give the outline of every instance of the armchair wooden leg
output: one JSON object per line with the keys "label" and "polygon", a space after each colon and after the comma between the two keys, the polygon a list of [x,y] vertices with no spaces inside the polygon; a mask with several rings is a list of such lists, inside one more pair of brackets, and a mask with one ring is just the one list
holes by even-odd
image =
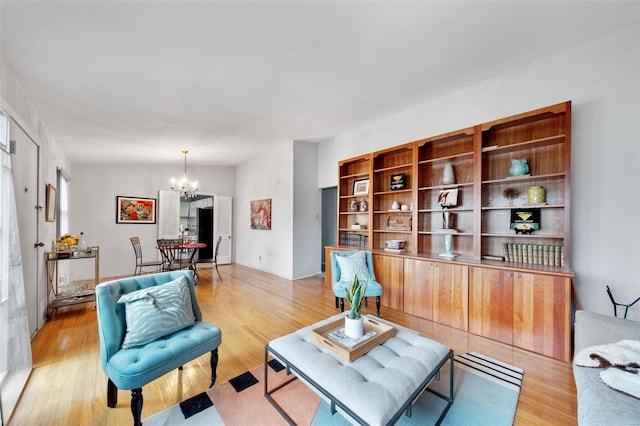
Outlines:
{"label": "armchair wooden leg", "polygon": [[132,395],[131,402],[131,409],[133,417],[134,426],[141,426],[142,424],[141,419],[141,415],[143,403],[142,388],[136,388],[131,391]]}
{"label": "armchair wooden leg", "polygon": [[345,306],[344,302],[344,298],[339,298],[339,303],[341,312],[344,312]]}
{"label": "armchair wooden leg", "polygon": [[217,376],[218,353],[218,348],[217,348],[212,351],[211,352],[211,357],[210,362],[212,374],[211,372],[211,383],[210,388],[214,386]]}
{"label": "armchair wooden leg", "polygon": [[380,309],[381,301],[380,296],[376,296],[376,302],[377,316],[380,317]]}
{"label": "armchair wooden leg", "polygon": [[339,307],[339,299],[336,295],[335,300],[335,308],[338,309]]}
{"label": "armchair wooden leg", "polygon": [[118,390],[114,383],[109,379],[108,378],[107,391],[107,405],[110,409],[111,408],[115,407],[117,404]]}

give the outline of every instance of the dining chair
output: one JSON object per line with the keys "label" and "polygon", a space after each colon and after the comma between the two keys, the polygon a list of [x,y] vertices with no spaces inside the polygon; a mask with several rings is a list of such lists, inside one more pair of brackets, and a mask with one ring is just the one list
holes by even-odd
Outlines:
{"label": "dining chair", "polygon": [[134,277],[142,274],[144,268],[155,268],[155,272],[160,272],[163,262],[160,260],[143,262],[142,248],[141,247],[140,238],[136,236],[130,238],[130,240],[134,250],[136,263],[134,273]]}
{"label": "dining chair", "polygon": [[217,273],[219,277],[220,281],[223,281],[218,269],[218,262],[217,258],[218,256],[219,248],[222,238],[223,237],[219,235],[217,239],[214,254],[213,263],[215,267]]}
{"label": "dining chair", "polygon": [[189,260],[183,258],[183,239],[157,239],[157,245],[162,257],[162,270],[167,271],[180,270],[189,265]]}

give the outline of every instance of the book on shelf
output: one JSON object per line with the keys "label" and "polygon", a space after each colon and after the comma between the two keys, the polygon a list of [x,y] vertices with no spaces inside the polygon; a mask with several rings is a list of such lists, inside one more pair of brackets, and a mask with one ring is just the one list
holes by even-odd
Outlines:
{"label": "book on shelf", "polygon": [[563,267],[564,265],[564,247],[556,245],[539,245],[512,243],[501,243],[504,261],[506,261],[537,265]]}

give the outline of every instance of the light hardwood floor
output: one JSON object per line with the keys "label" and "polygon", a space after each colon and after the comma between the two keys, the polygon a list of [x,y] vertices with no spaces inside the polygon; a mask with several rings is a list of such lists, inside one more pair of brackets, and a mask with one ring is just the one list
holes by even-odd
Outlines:
{"label": "light hardwood floor", "polygon": [[[220,266],[223,281],[210,269],[201,269],[197,287],[197,296],[205,321],[216,323],[222,329],[223,341],[219,351],[218,384],[263,363],[265,342],[337,313],[332,292],[324,289],[324,279],[317,277],[291,281],[238,265]],[[130,391],[119,391],[117,407],[108,409],[106,405],[106,377],[100,367],[95,305],[81,307],[59,312],[33,339],[33,371],[9,425],[130,425],[132,420],[129,406]],[[525,372],[515,420],[515,425],[576,425],[576,392],[570,364],[537,355],[383,307],[380,314],[384,318],[414,329],[426,336],[447,344],[457,353],[476,351],[523,368]],[[144,387],[143,419],[207,389],[210,374],[209,356],[205,355],[185,365],[182,372],[174,371]],[[375,303],[370,303],[368,311],[375,313]]]}

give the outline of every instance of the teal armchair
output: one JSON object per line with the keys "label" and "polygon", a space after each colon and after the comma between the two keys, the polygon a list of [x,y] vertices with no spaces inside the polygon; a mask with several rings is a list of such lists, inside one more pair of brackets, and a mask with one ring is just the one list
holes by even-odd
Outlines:
{"label": "teal armchair", "polygon": [[344,297],[346,296],[345,289],[349,289],[352,284],[354,274],[358,276],[361,281],[365,281],[368,284],[365,292],[365,304],[367,304],[367,297],[376,297],[376,304],[377,316],[380,317],[380,302],[383,291],[381,284],[376,281],[376,277],[374,271],[372,253],[369,251],[333,251],[330,255],[332,286],[335,297],[336,308],[344,312]]}
{"label": "teal armchair", "polygon": [[[175,369],[182,369],[183,364],[210,352],[211,378],[211,387],[215,383],[218,358],[218,348],[221,343],[221,331],[216,325],[202,322],[202,314],[198,305],[194,289],[193,271],[183,270],[151,274],[115,280],[99,284],[96,288],[96,298],[101,364],[108,379],[107,386],[107,407],[116,407],[118,389],[132,390],[131,407],[134,425],[140,425],[143,400],[141,387]],[[192,324],[165,336],[159,337],[150,342],[129,347],[124,337],[131,338],[127,323],[130,318],[123,303],[118,303],[121,297],[138,290],[146,289],[154,291],[153,296],[144,300],[150,310],[157,309],[158,315],[151,314],[138,318],[143,330],[140,336],[147,339],[150,334],[149,329],[156,329],[155,333],[163,333],[162,327],[182,327],[173,311],[166,317],[158,307],[160,298],[158,292],[167,291],[175,285],[176,292],[181,294],[177,304]],[[165,289],[160,287],[170,283],[175,283]],[[188,291],[185,289],[184,280],[179,277],[185,277]],[[180,280],[180,287],[174,284]]]}

